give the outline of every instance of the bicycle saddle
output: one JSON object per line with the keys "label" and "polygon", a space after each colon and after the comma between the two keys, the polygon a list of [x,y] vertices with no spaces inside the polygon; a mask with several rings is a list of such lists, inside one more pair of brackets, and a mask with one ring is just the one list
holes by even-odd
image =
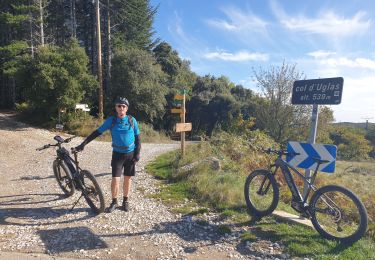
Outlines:
{"label": "bicycle saddle", "polygon": [[319,164],[327,163],[330,161],[328,160],[323,160],[319,158],[315,157],[312,157],[312,158],[315,162]]}

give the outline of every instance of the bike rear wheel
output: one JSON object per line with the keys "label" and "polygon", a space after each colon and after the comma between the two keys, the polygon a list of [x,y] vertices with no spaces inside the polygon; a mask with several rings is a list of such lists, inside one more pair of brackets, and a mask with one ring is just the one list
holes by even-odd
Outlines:
{"label": "bike rear wheel", "polygon": [[271,172],[267,170],[260,169],[254,171],[250,173],[246,180],[245,184],[244,193],[247,206],[249,214],[257,217],[261,217],[269,215],[274,211],[277,206],[279,199],[279,190],[275,179]]}
{"label": "bike rear wheel", "polygon": [[93,174],[90,172],[86,170],[82,170],[80,174],[83,189],[82,192],[85,199],[88,204],[93,211],[98,214],[103,212],[105,207],[104,196],[102,191],[98,183]]}
{"label": "bike rear wheel", "polygon": [[361,238],[365,234],[368,223],[368,219],[366,210],[363,204],[360,200],[354,193],[347,189],[336,185],[328,185],[330,186],[325,186],[317,190],[312,196],[310,206],[312,218],[311,221],[317,231],[325,238],[335,240],[346,243],[353,243]]}
{"label": "bike rear wheel", "polygon": [[75,188],[73,183],[72,176],[71,172],[68,167],[65,163],[64,161],[56,159],[53,163],[53,169],[55,177],[58,183],[58,184],[66,196],[69,197],[73,195],[75,191]]}

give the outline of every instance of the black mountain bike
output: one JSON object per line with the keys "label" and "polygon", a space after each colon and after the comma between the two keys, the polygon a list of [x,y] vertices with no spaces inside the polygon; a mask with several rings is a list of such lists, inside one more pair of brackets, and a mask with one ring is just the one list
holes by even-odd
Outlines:
{"label": "black mountain bike", "polygon": [[72,211],[81,198],[84,197],[91,209],[96,213],[101,213],[104,211],[105,205],[103,193],[98,183],[93,174],[86,170],[82,170],[78,165],[77,152],[72,147],[72,152],[74,155],[74,159],[69,155],[69,151],[62,146],[62,144],[70,142],[75,136],[65,139],[59,136],[55,136],[54,139],[58,143],[54,144],[48,144],[35,150],[40,151],[52,147],[58,147],[57,151],[57,157],[53,163],[53,170],[58,184],[67,197],[72,196],[76,190],[81,191],[81,195],[77,201],[76,201],[71,209]]}
{"label": "black mountain bike", "polygon": [[[357,196],[351,191],[343,187],[335,185],[330,185],[324,186],[318,189],[313,185],[320,165],[327,162],[318,158],[313,158],[317,164],[315,171],[311,177],[307,178],[282,158],[283,155],[299,155],[296,153],[291,153],[284,150],[277,150],[269,149],[264,151],[270,154],[276,154],[278,156],[274,164],[268,169],[258,169],[249,174],[246,180],[244,192],[247,206],[249,214],[259,218],[266,216],[272,213],[278,205],[279,199],[279,188],[275,178],[276,172],[280,169],[291,192],[292,196],[291,207],[305,217],[310,219],[316,230],[324,237],[328,239],[337,240],[344,243],[352,243],[358,240],[365,234],[368,223],[368,219],[367,212],[363,204]],[[290,169],[300,177],[301,177],[308,187],[305,196],[302,196],[294,180]],[[307,202],[311,190],[314,190],[311,198]]]}

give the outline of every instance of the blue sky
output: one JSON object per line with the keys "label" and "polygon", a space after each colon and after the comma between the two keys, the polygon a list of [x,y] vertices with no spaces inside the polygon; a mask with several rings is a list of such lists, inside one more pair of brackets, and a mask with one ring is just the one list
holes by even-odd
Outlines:
{"label": "blue sky", "polygon": [[200,75],[210,74],[216,76],[225,75],[233,82],[257,91],[252,72],[260,67],[265,69],[282,64],[284,60],[288,63],[297,64],[297,69],[305,74],[307,79],[331,77],[344,77],[342,104],[332,106],[336,121],[364,122],[364,117],[373,117],[371,121],[375,121],[375,0],[320,1],[240,0],[150,0],[153,6],[159,5],[154,24],[156,36],[169,43],[179,54],[184,59],[190,60],[192,70]]}

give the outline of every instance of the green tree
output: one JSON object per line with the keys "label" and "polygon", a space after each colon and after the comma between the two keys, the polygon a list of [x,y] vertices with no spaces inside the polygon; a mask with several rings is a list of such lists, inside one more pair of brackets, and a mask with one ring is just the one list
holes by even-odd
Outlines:
{"label": "green tree", "polygon": [[146,50],[150,50],[154,47],[158,40],[155,41],[152,39],[155,32],[152,27],[153,25],[154,17],[157,11],[157,7],[152,7],[149,0],[129,0],[125,1],[121,0],[113,0],[110,7],[112,11],[113,24],[117,25],[113,29],[113,41],[116,48],[127,46],[132,46]]}
{"label": "green tree", "polygon": [[17,89],[16,80],[13,74],[16,64],[15,59],[21,56],[29,50],[28,41],[30,38],[29,30],[30,12],[28,5],[28,1],[24,0],[2,0],[0,3],[0,107],[13,107],[14,103],[18,100],[19,92]]}
{"label": "green tree", "polygon": [[372,149],[370,153],[370,156],[373,158],[375,158],[375,128],[371,128],[373,129],[369,129],[366,134],[365,138],[371,143]]}
{"label": "green tree", "polygon": [[345,160],[356,160],[367,159],[372,148],[370,142],[366,140],[364,134],[358,130],[353,128],[347,127],[335,127],[333,131],[330,133],[330,137],[333,141],[334,144],[338,146],[338,157]]}
{"label": "green tree", "polygon": [[256,106],[258,97],[256,96],[252,90],[244,88],[243,86],[239,85],[238,85],[231,89],[231,93],[236,101],[239,103],[241,114],[244,120],[247,120],[254,117],[256,112]]}
{"label": "green tree", "polygon": [[63,108],[73,110],[75,105],[84,99],[86,93],[91,93],[96,86],[97,88],[97,82],[93,76],[89,75],[87,71],[88,59],[84,51],[76,41],[71,41],[64,47],[51,46],[47,45],[38,49],[33,60],[30,56],[23,58],[16,73],[19,82],[24,88],[26,99],[32,109],[42,117],[48,121],[51,117],[56,117],[58,109]]}
{"label": "green tree", "polygon": [[317,133],[317,139],[316,137],[317,142],[322,143],[332,143],[332,141],[330,138],[330,133],[332,128],[332,124],[334,121],[333,110],[330,108],[326,106],[321,106],[319,110],[318,120]]}
{"label": "green tree", "polygon": [[188,120],[193,123],[194,132],[198,133],[203,132],[208,135],[211,135],[215,127],[218,126],[224,127],[229,123],[224,120],[226,119],[231,120],[235,114],[239,114],[239,108],[235,99],[231,94],[231,89],[235,88],[234,84],[229,81],[229,79],[223,76],[217,78],[208,75],[203,77],[198,77],[196,82],[193,86],[192,91],[192,96],[188,103]]}
{"label": "green tree", "polygon": [[167,90],[165,83],[165,75],[151,54],[143,50],[132,48],[125,51],[121,51],[116,54],[113,60],[113,64],[111,74],[113,75],[111,85],[113,88],[113,98],[118,95],[127,97],[130,102],[129,112],[136,116],[139,119],[146,122],[153,122],[164,115],[166,102],[165,97]]}

